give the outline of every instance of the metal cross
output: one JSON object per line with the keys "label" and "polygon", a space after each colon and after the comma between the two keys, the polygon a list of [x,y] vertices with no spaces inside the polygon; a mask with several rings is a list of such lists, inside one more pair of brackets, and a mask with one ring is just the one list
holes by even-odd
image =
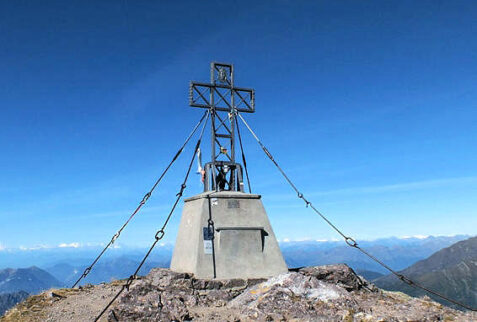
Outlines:
{"label": "metal cross", "polygon": [[[253,113],[255,109],[255,93],[254,89],[234,87],[234,76],[233,65],[224,63],[211,62],[211,83],[191,82],[189,92],[189,103],[191,107],[208,108],[211,112],[211,127],[212,159],[209,165],[212,172],[208,179],[204,188],[206,191],[210,189],[219,190],[217,184],[216,176],[223,175],[219,173],[224,170],[229,171],[227,182],[227,187],[221,190],[226,190],[243,191],[243,184],[241,181],[241,166],[235,163],[235,119],[237,111],[240,112]],[[212,183],[210,181],[213,176]]]}

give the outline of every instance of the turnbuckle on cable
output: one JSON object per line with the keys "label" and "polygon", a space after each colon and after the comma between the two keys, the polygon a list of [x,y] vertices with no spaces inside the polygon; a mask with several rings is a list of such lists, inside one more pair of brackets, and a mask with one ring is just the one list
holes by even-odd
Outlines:
{"label": "turnbuckle on cable", "polygon": [[157,241],[163,238],[165,234],[165,233],[163,229],[159,229],[161,230],[157,231],[155,237],[156,241]]}
{"label": "turnbuckle on cable", "polygon": [[144,205],[150,197],[151,196],[151,192],[149,192],[145,194],[141,202],[139,203],[142,205]]}
{"label": "turnbuckle on cable", "polygon": [[91,266],[89,267],[87,267],[83,273],[83,277],[87,277],[85,276],[88,275],[92,268]]}
{"label": "turnbuckle on cable", "polygon": [[182,196],[184,191],[186,188],[186,184],[183,183],[181,186],[180,191],[175,195],[178,196]]}
{"label": "turnbuckle on cable", "polygon": [[111,240],[111,244],[115,244],[114,243],[120,235],[120,234],[119,230],[112,238]]}
{"label": "turnbuckle on cable", "polygon": [[127,281],[125,285],[124,283],[124,289],[125,287],[128,292],[129,290],[129,288],[137,277],[134,273],[132,276],[131,274]]}
{"label": "turnbuckle on cable", "polygon": [[350,246],[356,248],[358,248],[358,244],[353,238],[349,237],[345,237],[345,242]]}

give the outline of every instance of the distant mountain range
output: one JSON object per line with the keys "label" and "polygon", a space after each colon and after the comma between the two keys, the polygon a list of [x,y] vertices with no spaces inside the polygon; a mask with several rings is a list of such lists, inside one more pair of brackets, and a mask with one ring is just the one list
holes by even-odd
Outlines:
{"label": "distant mountain range", "polygon": [[[68,285],[75,281],[101,250],[100,246],[94,247],[73,247],[26,249],[13,249],[0,251],[0,263],[8,267],[26,267],[34,265],[47,271],[60,281]],[[280,247],[289,268],[340,263],[346,263],[354,269],[369,277],[377,278],[375,273],[387,274],[388,272],[356,250],[348,246],[342,241],[297,241],[281,242]],[[359,245],[382,260],[394,269],[401,270],[429,256],[435,252],[452,244],[470,237],[465,235],[439,236],[399,238],[395,237],[379,239],[372,241],[359,241]],[[139,263],[147,250],[122,246],[108,250],[91,272],[85,282],[91,283],[108,282],[112,279],[127,278],[135,269],[135,265]],[[166,244],[157,247],[151,254],[141,273],[146,274],[151,267],[168,267],[170,262],[173,250],[173,244]]]}
{"label": "distant mountain range", "polygon": [[[477,236],[463,241],[458,242],[451,246],[443,249],[437,252],[428,258],[418,262],[406,269],[401,271],[402,274],[429,288],[437,291],[448,297],[464,303],[472,307],[477,307]],[[388,275],[377,279],[373,282],[378,286],[386,290],[401,291],[413,296],[417,296],[428,295],[434,299],[446,305],[451,305],[437,297],[430,295],[419,289],[409,286],[401,281],[396,277],[392,275]]]}
{"label": "distant mountain range", "polygon": [[[96,256],[100,253],[104,246],[99,245],[93,246],[66,246],[62,245],[58,247],[43,247],[21,248],[8,248],[0,249],[0,269],[10,267],[25,267],[36,266],[45,269],[56,265],[65,263],[74,267],[85,267],[91,263]],[[130,259],[140,261],[147,251],[146,248],[122,246],[116,244],[115,247],[109,248],[99,262],[113,260],[125,256]],[[169,262],[172,255],[173,248],[173,244],[165,244],[161,245],[157,245],[149,257],[150,261],[158,262],[162,264]]]}
{"label": "distant mountain range", "polygon": [[[355,249],[348,246],[342,241],[327,241],[323,242],[311,241],[302,241],[300,242],[285,242],[280,244],[282,252],[289,267],[295,267],[310,266],[341,263],[346,263],[354,269],[360,271],[371,271],[383,274],[388,274],[388,271]],[[372,241],[358,241],[360,246],[384,262],[392,268],[396,270],[400,270],[405,268],[443,248],[470,237],[466,235],[459,235],[455,236],[438,236],[399,238],[395,237],[379,239]]]}
{"label": "distant mountain range", "polygon": [[[137,268],[141,260],[135,260],[125,256],[121,256],[121,257],[109,259],[105,261],[99,262],[95,265],[93,270],[79,283],[79,285],[90,284],[97,284],[103,282],[109,282],[113,280],[128,278]],[[69,287],[71,287],[82,274],[87,266],[73,266],[66,263],[60,263],[45,269]],[[165,262],[147,261],[143,266],[139,272],[139,275],[146,275],[153,267],[168,267],[170,262]]]}

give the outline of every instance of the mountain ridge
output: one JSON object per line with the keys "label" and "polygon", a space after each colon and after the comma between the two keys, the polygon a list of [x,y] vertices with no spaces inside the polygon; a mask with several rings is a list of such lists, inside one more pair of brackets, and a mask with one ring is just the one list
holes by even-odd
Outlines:
{"label": "mountain ridge", "polygon": [[[467,305],[471,307],[477,307],[477,236],[456,243],[448,247],[441,249],[427,258],[419,261],[404,270],[400,271],[400,273],[421,284]],[[414,288],[403,283],[396,277],[392,275],[376,278],[373,282],[381,288],[394,291],[400,291],[413,296],[420,296],[425,294],[424,291]],[[449,305],[441,299],[432,295],[428,295],[437,301]]]}
{"label": "mountain ridge", "polygon": [[[357,270],[367,270],[385,274],[389,273],[386,269],[348,246],[341,241],[322,241],[318,242],[306,240],[304,241],[292,241],[280,244],[281,249],[288,266],[291,267],[322,265],[338,263],[346,263]],[[402,238],[394,237],[379,239],[372,241],[358,241],[359,245],[380,259],[393,269],[398,270],[402,270],[413,264],[419,260],[426,258],[435,252],[443,248],[470,237],[466,235],[457,235],[453,236],[429,236],[425,238]]]}
{"label": "mountain ridge", "polygon": [[28,293],[24,291],[17,291],[19,292],[7,293],[1,293],[0,296],[0,316],[1,316],[10,308],[29,297]]}
{"label": "mountain ridge", "polygon": [[27,268],[16,268],[18,269],[8,268],[0,270],[0,293],[11,293],[19,291],[24,291],[31,294],[34,294],[50,288],[63,286],[63,284],[50,274],[47,272],[35,266],[32,266]]}

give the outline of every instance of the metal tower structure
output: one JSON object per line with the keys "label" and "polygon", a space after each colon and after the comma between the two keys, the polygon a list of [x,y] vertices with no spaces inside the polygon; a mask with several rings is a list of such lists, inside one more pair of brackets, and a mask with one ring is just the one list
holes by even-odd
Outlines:
{"label": "metal tower structure", "polygon": [[206,108],[210,110],[211,118],[211,161],[205,164],[204,169],[205,173],[204,180],[204,191],[237,191],[244,192],[243,175],[242,165],[235,162],[235,119],[238,112],[253,113],[255,108],[255,89],[236,87],[234,84],[234,69],[232,64],[212,62],[210,68],[211,83],[193,82],[190,83],[189,95],[189,103],[191,107]]}

